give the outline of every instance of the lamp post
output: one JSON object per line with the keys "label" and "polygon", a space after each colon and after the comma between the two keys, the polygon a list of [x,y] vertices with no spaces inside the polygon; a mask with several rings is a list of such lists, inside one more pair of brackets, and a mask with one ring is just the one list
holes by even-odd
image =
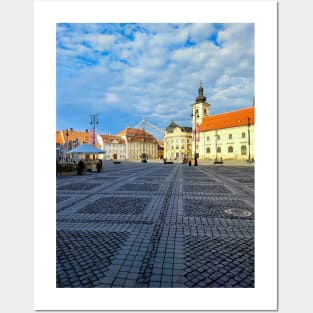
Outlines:
{"label": "lamp post", "polygon": [[194,135],[194,148],[195,152],[194,153],[194,160],[195,158],[194,166],[198,166],[197,159],[196,144],[196,131],[197,133],[196,118],[200,117],[199,116],[199,115],[195,110],[195,114],[194,115],[192,111],[191,117],[195,116],[194,117],[194,124],[195,128]]}
{"label": "lamp post", "polygon": [[147,155],[145,151],[145,130],[143,126],[142,128],[143,134],[143,138],[142,143],[143,141],[142,150],[143,151],[142,153],[141,160],[142,158],[141,162],[143,163],[146,163],[147,161]]}
{"label": "lamp post", "polygon": [[[95,146],[95,125],[98,124],[98,119],[97,114],[94,114],[90,115],[90,124],[93,125],[93,146]],[[93,160],[95,160],[95,154],[93,154]]]}
{"label": "lamp post", "polygon": [[95,125],[98,124],[98,119],[97,114],[94,114],[90,115],[90,124],[93,125],[93,146],[95,146]]}
{"label": "lamp post", "polygon": [[218,151],[217,153],[218,146],[218,142],[217,144],[218,138],[217,130],[216,129],[215,139],[216,147],[215,151],[216,149],[216,156],[215,161],[218,161],[217,155]]}
{"label": "lamp post", "polygon": [[[68,140],[69,134],[69,132],[67,128],[66,131],[66,139],[67,137],[66,142],[66,152],[70,151],[69,150],[68,148],[69,148]],[[67,154],[65,158],[66,158],[67,161]]]}
{"label": "lamp post", "polygon": [[251,163],[250,150],[250,119],[248,116],[248,163]]}

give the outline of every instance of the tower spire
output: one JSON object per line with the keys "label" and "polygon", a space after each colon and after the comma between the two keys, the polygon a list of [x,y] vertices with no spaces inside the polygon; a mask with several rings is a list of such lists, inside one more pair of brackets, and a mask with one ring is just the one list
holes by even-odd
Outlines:
{"label": "tower spire", "polygon": [[206,102],[204,101],[206,101],[206,97],[203,94],[202,79],[200,82],[200,86],[198,90],[198,97],[196,99],[196,103]]}

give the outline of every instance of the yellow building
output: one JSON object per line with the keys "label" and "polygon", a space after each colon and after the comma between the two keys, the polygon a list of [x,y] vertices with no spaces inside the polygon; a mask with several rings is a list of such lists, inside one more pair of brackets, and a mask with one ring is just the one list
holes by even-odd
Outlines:
{"label": "yellow building", "polygon": [[178,125],[173,121],[169,125],[165,130],[164,139],[164,158],[168,160],[177,160],[190,159],[192,150],[191,151],[192,137],[192,127],[182,127]]}
{"label": "yellow building", "polygon": [[164,141],[162,140],[158,140],[158,159],[163,159],[164,157]]}

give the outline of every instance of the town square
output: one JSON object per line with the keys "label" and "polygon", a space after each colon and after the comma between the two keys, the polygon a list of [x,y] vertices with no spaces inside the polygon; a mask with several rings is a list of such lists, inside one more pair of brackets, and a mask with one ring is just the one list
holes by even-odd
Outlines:
{"label": "town square", "polygon": [[57,221],[57,247],[56,281],[57,287],[83,287],[87,288],[100,287],[152,287],[179,288],[183,287],[248,288],[254,287],[254,165],[241,162],[231,162],[220,165],[200,164],[196,167],[178,163],[168,164],[158,161],[145,163],[137,162],[123,162],[117,165],[110,161],[103,161],[103,172],[87,172],[80,176],[57,176]]}

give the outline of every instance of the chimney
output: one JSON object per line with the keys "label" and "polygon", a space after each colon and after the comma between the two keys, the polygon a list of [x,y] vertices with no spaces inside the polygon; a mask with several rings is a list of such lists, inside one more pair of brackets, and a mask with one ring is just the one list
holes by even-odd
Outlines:
{"label": "chimney", "polygon": [[88,129],[86,129],[85,132],[88,133]]}
{"label": "chimney", "polygon": [[73,131],[73,128],[70,128],[70,131]]}

